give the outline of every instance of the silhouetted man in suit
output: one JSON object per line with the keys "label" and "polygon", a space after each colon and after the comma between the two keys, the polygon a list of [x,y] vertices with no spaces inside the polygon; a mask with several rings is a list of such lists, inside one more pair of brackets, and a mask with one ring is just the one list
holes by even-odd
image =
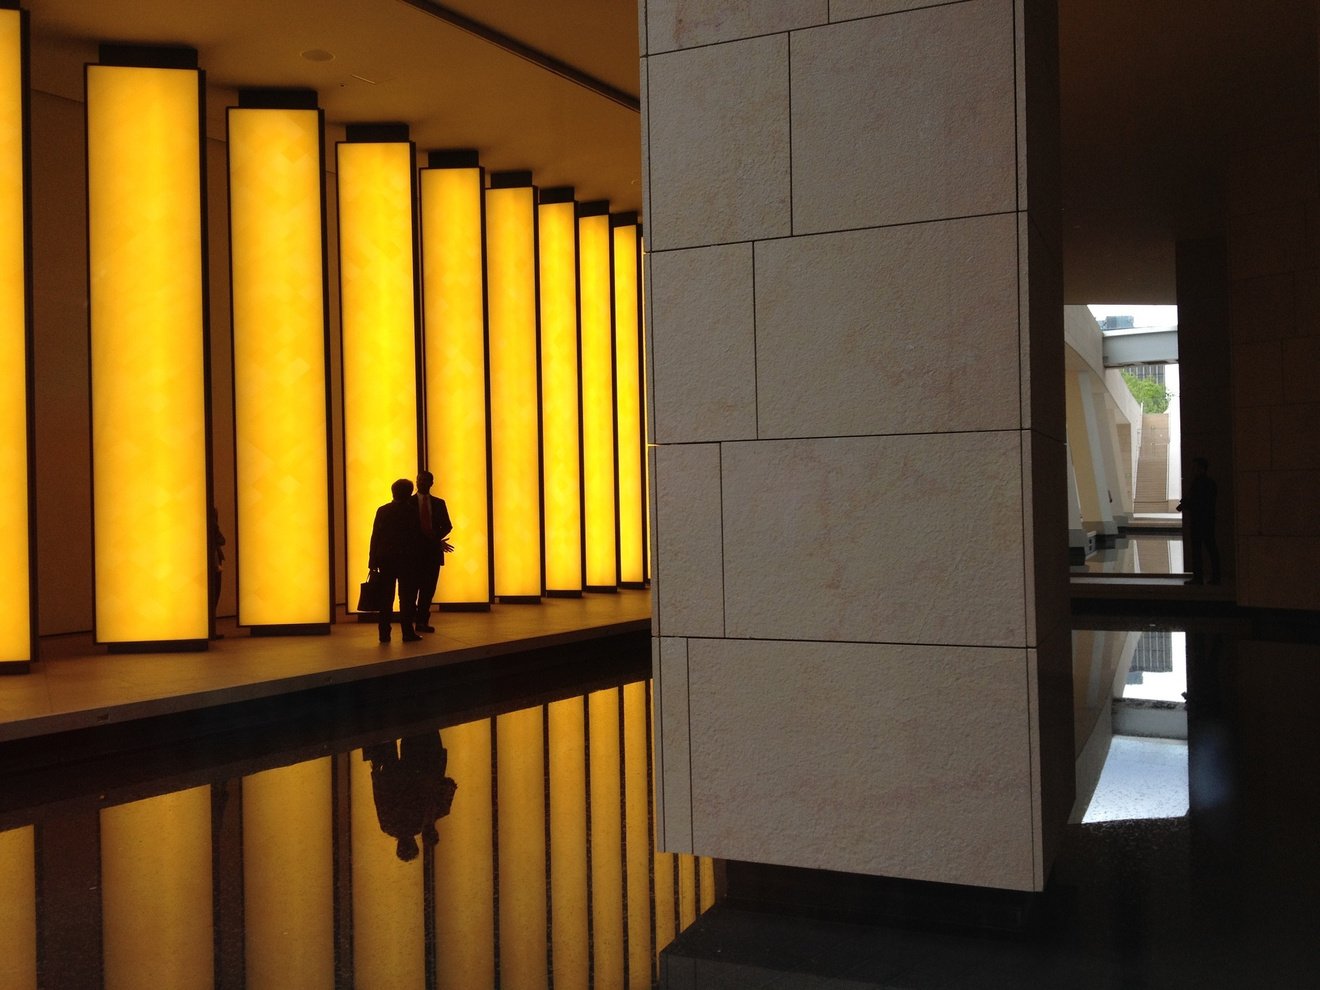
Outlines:
{"label": "silhouetted man in suit", "polygon": [[391,485],[392,501],[378,508],[374,519],[369,552],[369,569],[381,572],[383,583],[388,589],[388,606],[379,615],[379,638],[382,643],[389,642],[392,605],[397,583],[403,641],[407,642],[421,639],[414,629],[414,612],[423,556],[423,539],[415,504],[411,497],[413,486],[407,479],[398,479]]}
{"label": "silhouetted man in suit", "polygon": [[1185,496],[1177,509],[1183,513],[1187,531],[1187,550],[1190,561],[1192,577],[1187,583],[1198,585],[1203,583],[1205,578],[1202,551],[1210,558],[1210,584],[1220,583],[1220,561],[1215,532],[1217,489],[1215,482],[1208,476],[1208,461],[1201,456],[1192,460],[1193,474]]}
{"label": "silhouetted man in suit", "polygon": [[423,551],[415,611],[415,629],[419,632],[435,632],[429,617],[441,567],[444,563],[444,553],[453,549],[446,538],[453,529],[444,500],[429,494],[434,480],[431,472],[422,469],[416,479],[417,494],[414,499],[421,531]]}

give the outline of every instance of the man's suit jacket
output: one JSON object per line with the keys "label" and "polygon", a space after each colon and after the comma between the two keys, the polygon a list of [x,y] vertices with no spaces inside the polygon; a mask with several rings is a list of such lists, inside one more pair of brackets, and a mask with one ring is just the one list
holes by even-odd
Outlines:
{"label": "man's suit jacket", "polygon": [[[430,514],[433,534],[428,542],[423,534],[423,543],[429,543],[428,550],[432,563],[444,564],[444,554],[442,550],[442,542],[453,529],[444,499],[431,495],[426,495],[430,503]],[[421,525],[419,500],[422,496],[418,493],[411,500],[418,522],[419,530]]]}
{"label": "man's suit jacket", "polygon": [[425,553],[424,542],[417,510],[417,503],[411,498],[390,502],[378,508],[374,520],[369,551],[369,567],[397,573],[407,568],[419,566]]}

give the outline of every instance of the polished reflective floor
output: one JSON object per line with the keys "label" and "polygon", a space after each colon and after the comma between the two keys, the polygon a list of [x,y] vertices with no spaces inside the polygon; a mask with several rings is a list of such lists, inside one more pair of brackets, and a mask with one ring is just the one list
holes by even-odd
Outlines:
{"label": "polished reflective floor", "polygon": [[759,988],[827,990],[950,988],[1287,988],[1320,986],[1320,858],[1315,851],[1320,808],[1320,722],[1314,713],[1320,690],[1320,629],[1304,623],[1246,620],[1139,620],[1105,617],[1073,632],[1078,800],[1060,857],[1025,929],[1009,934],[860,918],[813,917],[717,907],[682,934],[664,955],[661,985],[668,988]]}
{"label": "polished reflective floor", "polygon": [[[257,753],[233,739],[194,744],[191,759],[151,752],[104,762],[82,782],[21,773],[0,803],[0,989],[47,987],[204,988],[384,987],[443,988],[653,987],[659,952],[715,900],[712,861],[655,852],[652,837],[649,681],[635,678],[543,690],[533,703],[485,698],[475,709],[439,711],[427,719],[424,703],[412,700],[401,722],[372,725],[372,719],[319,720],[322,734],[292,735],[293,748]],[[138,761],[187,767],[165,777],[133,770]]]}

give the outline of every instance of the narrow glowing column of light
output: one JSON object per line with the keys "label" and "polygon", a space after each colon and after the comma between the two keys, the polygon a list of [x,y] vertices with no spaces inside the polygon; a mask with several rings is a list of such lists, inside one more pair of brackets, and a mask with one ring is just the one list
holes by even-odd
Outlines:
{"label": "narrow glowing column of light", "polygon": [[355,587],[367,574],[370,531],[376,507],[389,501],[392,481],[414,476],[418,459],[415,285],[413,209],[414,150],[404,126],[352,125],[347,130],[347,140],[337,146],[346,528],[348,588]]}
{"label": "narrow glowing column of light", "polygon": [[625,795],[625,846],[627,873],[626,899],[627,907],[628,983],[630,987],[645,990],[652,986],[652,930],[651,861],[653,850],[649,801],[651,782],[648,772],[649,746],[647,685],[644,680],[622,686],[623,722],[623,748]]}
{"label": "narrow glowing column of light", "polygon": [[710,857],[698,857],[698,876],[700,892],[698,908],[699,913],[703,913],[713,907],[715,902],[715,881],[714,860]]}
{"label": "narrow glowing column of light", "polygon": [[527,172],[493,173],[486,195],[486,254],[489,308],[491,433],[495,594],[503,602],[538,602],[544,588],[540,446],[540,387],[538,363],[538,336],[536,191]]}
{"label": "narrow glowing column of light", "polygon": [[498,827],[499,945],[501,984],[530,990],[547,985],[547,860],[543,708],[533,707],[496,717],[496,748]]}
{"label": "narrow glowing column of light", "polygon": [[556,990],[586,990],[590,976],[590,953],[588,911],[588,894],[585,705],[579,696],[551,703],[547,708],[550,769],[550,844],[552,923],[553,983]]}
{"label": "narrow glowing column of light", "polygon": [[583,587],[583,563],[580,444],[581,440],[577,288],[577,229],[572,187],[541,190],[539,209],[539,254],[540,276],[542,408],[545,517],[545,566],[547,595],[580,595]]}
{"label": "narrow glowing column of light", "polygon": [[594,972],[598,985],[623,986],[625,965],[623,829],[621,797],[622,781],[622,756],[620,734],[620,693],[617,687],[588,694],[589,776],[591,817],[590,835]]}
{"label": "narrow glowing column of light", "polygon": [[[424,892],[421,854],[408,861],[399,858],[397,838],[383,831],[381,823],[398,817],[400,811],[387,803],[383,808],[377,801],[400,800],[398,765],[388,766],[388,760],[368,759],[369,751],[350,753],[350,813],[354,983],[362,987],[419,987],[425,984]],[[386,740],[383,746],[388,748],[394,740]]]}
{"label": "narrow glowing column of light", "polygon": [[581,385],[585,576],[587,591],[614,591],[618,582],[618,531],[615,432],[612,277],[610,218],[606,202],[591,202],[578,206],[579,250],[579,286],[581,325]]}
{"label": "narrow glowing column of light", "polygon": [[488,608],[492,595],[487,354],[486,345],[486,292],[483,259],[484,170],[478,165],[475,151],[433,152],[420,176],[426,429],[426,464],[436,479],[435,493],[444,498],[455,530],[452,540],[458,551],[447,556],[435,597],[441,606]]}
{"label": "narrow glowing column of light", "polygon": [[241,625],[328,633],[331,618],[327,358],[322,116],[313,91],[256,91],[240,91],[240,106],[228,110],[228,134],[238,547],[238,620]]}
{"label": "narrow glowing column of light", "polygon": [[5,893],[0,899],[0,986],[17,990],[35,990],[38,985],[37,968],[36,880],[34,830],[32,825],[0,832],[0,890]]}
{"label": "narrow glowing column of light", "polygon": [[106,990],[138,990],[143,987],[212,987],[214,966],[211,787],[202,786],[101,810],[100,826],[104,983]]}
{"label": "narrow glowing column of light", "polygon": [[640,229],[635,212],[611,215],[615,348],[618,514],[620,584],[625,587],[644,587],[647,578],[646,545],[645,437],[643,415],[642,349],[641,328]]}
{"label": "narrow glowing column of light", "polygon": [[492,783],[492,720],[484,719],[443,729],[441,735],[448,754],[446,773],[457,785],[450,812],[436,824],[438,839],[434,855],[434,878],[437,960],[437,985],[440,990],[459,990],[495,986],[495,905],[494,830]]}
{"label": "narrow glowing column of light", "polygon": [[9,563],[0,572],[0,670],[23,670],[32,657],[35,638],[30,500],[31,484],[31,389],[31,326],[29,305],[29,229],[26,220],[28,196],[26,134],[27,12],[0,5],[0,435],[6,438],[0,449],[0,554]]}
{"label": "narrow glowing column of light", "polygon": [[[205,647],[209,624],[207,538],[209,509],[205,364],[206,320],[202,215],[201,99],[203,82],[194,51],[182,49],[143,50],[102,47],[100,64],[87,66],[86,77],[95,612],[96,640],[124,649],[135,643],[173,642]],[[123,64],[157,54],[162,68]]]}
{"label": "narrow glowing column of light", "polygon": [[327,757],[257,773],[242,779],[243,884],[246,986],[251,990],[333,986],[334,982],[334,910],[331,759]]}

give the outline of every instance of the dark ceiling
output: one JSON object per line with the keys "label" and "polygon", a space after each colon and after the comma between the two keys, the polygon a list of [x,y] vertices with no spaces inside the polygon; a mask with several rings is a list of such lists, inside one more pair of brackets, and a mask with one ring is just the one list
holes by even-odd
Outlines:
{"label": "dark ceiling", "polygon": [[[1065,277],[1067,302],[1172,303],[1174,242],[1223,232],[1230,154],[1238,148],[1264,146],[1316,128],[1319,83],[1316,0],[1059,0]],[[196,47],[213,87],[293,85],[316,88],[331,125],[357,121],[406,120],[419,147],[475,147],[489,169],[531,168],[541,185],[575,185],[581,198],[608,198],[616,209],[640,209],[640,117],[635,110],[442,19],[426,0],[29,0],[34,43],[33,78],[38,90],[79,99],[83,61],[94,60],[96,42],[185,43]],[[638,18],[635,0],[448,0],[440,10],[468,17],[626,95],[638,95]],[[308,61],[301,53],[317,49],[334,54],[331,61]],[[209,109],[219,122],[224,100]]]}

